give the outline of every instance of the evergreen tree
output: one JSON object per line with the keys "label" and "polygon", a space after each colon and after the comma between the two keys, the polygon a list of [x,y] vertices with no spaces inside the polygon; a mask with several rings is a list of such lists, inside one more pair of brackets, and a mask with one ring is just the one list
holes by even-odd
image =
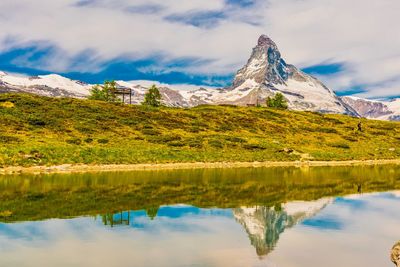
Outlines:
{"label": "evergreen tree", "polygon": [[268,97],[266,101],[267,106],[271,108],[286,109],[288,108],[288,105],[286,100],[283,95],[284,94],[278,93],[276,93],[274,97]]}
{"label": "evergreen tree", "polygon": [[156,107],[162,106],[161,105],[161,98],[162,98],[158,88],[154,85],[153,85],[145,95],[144,102],[141,104]]}
{"label": "evergreen tree", "polygon": [[109,102],[119,102],[119,100],[115,93],[116,91],[116,82],[114,81],[105,81],[104,85],[95,85],[91,90],[91,94],[88,98],[92,100],[97,100]]}

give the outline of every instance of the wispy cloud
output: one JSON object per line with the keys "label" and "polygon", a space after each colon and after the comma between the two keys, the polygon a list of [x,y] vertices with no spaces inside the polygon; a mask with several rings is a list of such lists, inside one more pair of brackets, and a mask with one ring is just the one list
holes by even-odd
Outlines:
{"label": "wispy cloud", "polygon": [[[397,15],[400,5],[398,0],[375,1],[371,0],[280,0],[192,0],[188,1],[168,0],[62,0],[57,1],[47,0],[36,1],[26,0],[1,0],[0,5],[0,53],[34,46],[51,48],[51,57],[30,58],[24,55],[12,63],[19,66],[59,72],[99,72],[115,60],[125,59],[134,62],[162,55],[162,60],[153,68],[193,75],[220,77],[230,75],[245,63],[259,35],[265,32],[276,41],[287,61],[303,68],[317,68],[318,76],[336,91],[348,91],[358,86],[363,96],[372,97],[400,95],[400,35],[394,30],[400,21]],[[192,64],[174,65],[170,63],[183,58],[196,59]],[[327,67],[341,64],[339,69]]]}

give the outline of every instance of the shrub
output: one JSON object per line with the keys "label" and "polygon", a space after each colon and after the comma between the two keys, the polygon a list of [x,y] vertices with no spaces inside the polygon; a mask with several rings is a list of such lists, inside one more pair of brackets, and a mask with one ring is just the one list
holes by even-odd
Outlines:
{"label": "shrub", "polygon": [[72,139],[67,139],[66,141],[68,144],[79,145],[81,144],[81,140],[78,138],[70,138]]}
{"label": "shrub", "polygon": [[16,137],[12,136],[2,135],[0,135],[0,143],[16,143],[20,141],[20,139]]}
{"label": "shrub", "polygon": [[350,149],[350,147],[347,143],[343,142],[337,142],[329,144],[329,146],[337,148],[348,149]]}
{"label": "shrub", "polygon": [[100,144],[105,144],[109,143],[109,140],[107,139],[99,139],[96,141]]}
{"label": "shrub", "polygon": [[208,143],[210,146],[217,148],[223,148],[224,146],[224,145],[221,141],[217,140],[209,140]]}
{"label": "shrub", "polygon": [[37,126],[45,126],[46,124],[46,122],[42,119],[39,117],[34,116],[36,115],[30,115],[28,118],[28,122],[30,125]]}
{"label": "shrub", "polygon": [[145,128],[144,130],[143,128],[141,132],[145,135],[150,135],[150,136],[162,134],[160,132],[154,129],[150,128]]}
{"label": "shrub", "polygon": [[182,147],[186,145],[182,142],[180,141],[171,141],[173,142],[168,142],[167,144],[168,146],[177,147]]}
{"label": "shrub", "polygon": [[244,149],[251,150],[264,150],[267,148],[260,144],[251,143],[253,144],[244,144],[243,147]]}
{"label": "shrub", "polygon": [[85,138],[84,141],[86,143],[92,143],[94,140],[91,138]]}
{"label": "shrub", "polygon": [[235,143],[246,143],[246,140],[242,138],[233,136],[227,136],[226,135],[225,140]]}
{"label": "shrub", "polygon": [[203,141],[200,139],[192,139],[187,142],[187,143],[189,147],[194,148],[202,148],[203,146]]}

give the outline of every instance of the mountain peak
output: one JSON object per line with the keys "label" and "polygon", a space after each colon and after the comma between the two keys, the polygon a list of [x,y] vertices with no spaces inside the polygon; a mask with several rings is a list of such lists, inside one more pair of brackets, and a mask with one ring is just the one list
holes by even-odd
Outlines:
{"label": "mountain peak", "polygon": [[247,91],[251,91],[255,92],[253,104],[264,103],[266,97],[272,96],[278,92],[282,93],[288,102],[289,108],[297,110],[306,110],[317,111],[325,113],[342,113],[358,115],[338,98],[335,93],[314,77],[308,75],[297,68],[293,65],[287,64],[283,58],[276,44],[271,38],[266,35],[261,35],[258,39],[257,45],[253,48],[252,53],[247,63],[243,68],[239,70],[235,76],[231,90],[240,92]]}
{"label": "mountain peak", "polygon": [[258,46],[272,46],[277,47],[275,43],[271,38],[264,34],[260,36],[258,40]]}
{"label": "mountain peak", "polygon": [[238,87],[245,83],[246,80],[253,80],[259,84],[284,84],[288,77],[288,70],[285,62],[282,58],[277,46],[273,40],[266,35],[261,35],[258,40],[257,46],[253,48],[251,56],[246,65],[240,70],[238,72],[233,83],[233,87]]}

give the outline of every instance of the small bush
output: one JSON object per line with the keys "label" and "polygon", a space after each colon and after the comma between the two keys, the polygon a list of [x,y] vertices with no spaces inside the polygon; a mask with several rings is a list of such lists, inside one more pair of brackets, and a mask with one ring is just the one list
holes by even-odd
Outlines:
{"label": "small bush", "polygon": [[147,140],[153,143],[157,143],[162,144],[171,142],[175,141],[179,141],[183,138],[180,136],[175,134],[172,134],[168,135],[159,135],[155,136],[151,135],[153,136]]}
{"label": "small bush", "polygon": [[84,141],[86,143],[92,143],[94,140],[91,138],[85,138]]}
{"label": "small bush", "polygon": [[78,138],[70,138],[72,139],[68,139],[65,141],[69,144],[76,145],[80,145],[82,143],[80,139]]}
{"label": "small bush", "polygon": [[231,136],[227,136],[226,138],[225,136],[225,140],[236,143],[246,143],[247,141],[245,139],[238,137]]}
{"label": "small bush", "polygon": [[358,140],[358,139],[352,136],[344,136],[343,139],[344,139],[351,142],[357,142]]}
{"label": "small bush", "polygon": [[0,143],[16,143],[22,141],[18,138],[13,136],[0,135]]}
{"label": "small bush", "polygon": [[107,139],[99,139],[96,141],[100,144],[105,144],[109,143],[109,140]]}
{"label": "small bush", "polygon": [[170,142],[166,145],[170,146],[175,147],[182,147],[186,145],[182,142],[180,141],[172,141],[174,142]]}
{"label": "small bush", "polygon": [[348,149],[350,149],[350,147],[347,143],[343,142],[335,142],[337,143],[333,143],[329,144],[329,146],[337,148]]}
{"label": "small bush", "polygon": [[208,143],[210,146],[217,148],[223,148],[224,146],[224,145],[221,141],[217,140],[209,140]]}
{"label": "small bush", "polygon": [[46,124],[46,123],[42,118],[34,116],[35,115],[30,115],[28,118],[28,123],[33,126],[45,126]]}
{"label": "small bush", "polygon": [[316,131],[323,133],[330,133],[335,134],[339,132],[335,129],[333,128],[325,128],[319,127],[321,128],[317,128]]}
{"label": "small bush", "polygon": [[148,135],[153,136],[162,134],[160,132],[154,129],[150,128],[149,129],[145,128],[144,130],[143,128],[141,132],[145,135]]}
{"label": "small bush", "polygon": [[264,150],[267,148],[265,147],[264,146],[260,144],[256,144],[252,143],[253,144],[244,144],[243,147],[244,149],[251,150]]}
{"label": "small bush", "polygon": [[199,139],[194,139],[187,141],[188,146],[192,148],[202,148],[203,146],[203,141]]}

